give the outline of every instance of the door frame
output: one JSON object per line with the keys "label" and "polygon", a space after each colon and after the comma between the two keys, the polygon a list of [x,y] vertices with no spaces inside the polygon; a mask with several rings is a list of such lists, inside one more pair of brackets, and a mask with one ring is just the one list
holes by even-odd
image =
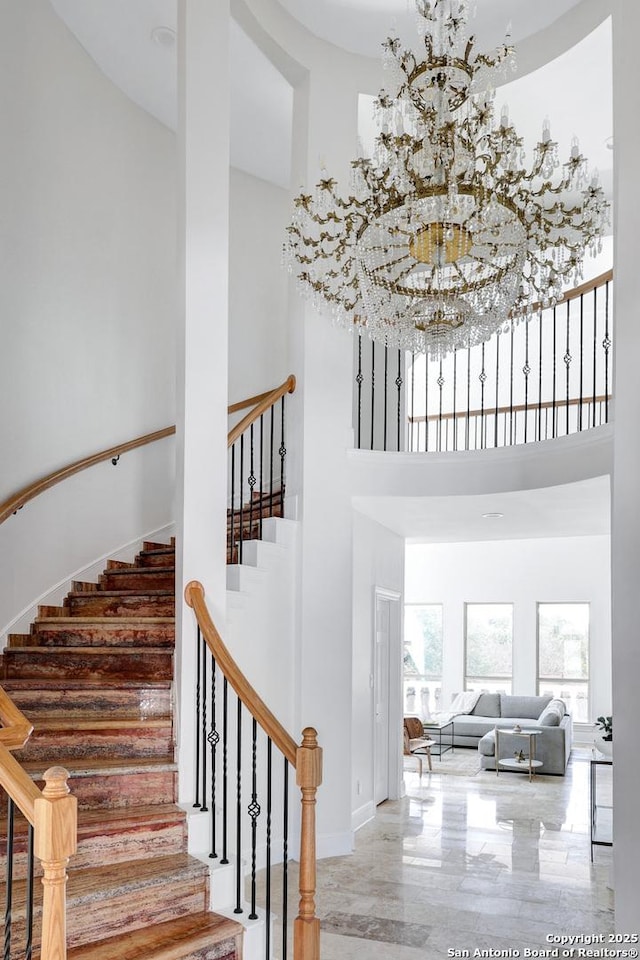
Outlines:
{"label": "door frame", "polygon": [[389,799],[397,799],[402,796],[403,772],[402,741],[402,683],[403,615],[402,593],[375,584],[373,594],[373,628],[371,642],[372,671],[371,675],[372,702],[371,716],[372,732],[372,798],[375,798],[375,791],[377,776],[376,722],[375,711],[375,673],[376,663],[375,650],[377,630],[377,603],[379,598],[391,601],[390,614],[394,607],[397,612],[396,618],[390,615],[389,644],[389,656],[388,773]]}

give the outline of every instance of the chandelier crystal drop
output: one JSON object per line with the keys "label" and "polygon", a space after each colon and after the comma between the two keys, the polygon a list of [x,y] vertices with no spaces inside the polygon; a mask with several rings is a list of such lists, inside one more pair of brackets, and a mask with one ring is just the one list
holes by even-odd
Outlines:
{"label": "chandelier crystal drop", "polygon": [[416,0],[423,60],[392,35],[383,44],[383,62],[393,94],[382,89],[374,103],[379,131],[372,156],[353,160],[350,194],[341,197],[335,180],[324,173],[314,192],[297,195],[285,247],[285,261],[320,312],[330,312],[338,323],[390,345],[440,358],[454,349],[480,343],[540,307],[554,304],[561,296],[563,285],[581,280],[584,251],[598,252],[610,208],[575,139],[568,159],[562,166],[546,120],[528,170],[522,143],[504,108],[498,119],[494,112],[495,85],[515,64],[514,49],[507,40],[490,54],[477,54],[467,30],[468,0]]}

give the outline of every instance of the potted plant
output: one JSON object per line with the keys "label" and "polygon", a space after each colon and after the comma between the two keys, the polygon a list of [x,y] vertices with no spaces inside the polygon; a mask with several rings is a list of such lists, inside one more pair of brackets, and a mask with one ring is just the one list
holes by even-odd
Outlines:
{"label": "potted plant", "polygon": [[595,745],[598,750],[607,756],[612,756],[612,740],[613,736],[612,729],[612,716],[599,716],[596,721],[596,725],[597,731],[595,739]]}

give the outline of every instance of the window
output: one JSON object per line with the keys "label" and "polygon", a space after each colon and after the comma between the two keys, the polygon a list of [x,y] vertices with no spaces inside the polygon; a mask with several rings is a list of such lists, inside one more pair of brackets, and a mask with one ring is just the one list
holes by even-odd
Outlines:
{"label": "window", "polygon": [[538,693],[563,699],[575,722],[589,722],[589,629],[590,607],[588,603],[538,603]]}
{"label": "window", "polygon": [[404,681],[404,714],[417,715],[425,719],[442,709],[443,616],[441,604],[407,604],[405,608],[403,677]]}
{"label": "window", "polygon": [[476,691],[511,693],[513,630],[513,604],[493,603],[466,603],[465,608],[465,690]]}

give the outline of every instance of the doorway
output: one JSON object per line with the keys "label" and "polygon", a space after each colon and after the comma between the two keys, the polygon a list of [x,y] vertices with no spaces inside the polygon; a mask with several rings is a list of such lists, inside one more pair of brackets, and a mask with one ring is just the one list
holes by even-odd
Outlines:
{"label": "doorway", "polygon": [[401,594],[376,586],[375,591],[375,627],[373,661],[374,783],[374,801],[376,806],[388,799],[396,799],[400,794],[401,768],[401,653],[402,649],[401,634],[402,620]]}

